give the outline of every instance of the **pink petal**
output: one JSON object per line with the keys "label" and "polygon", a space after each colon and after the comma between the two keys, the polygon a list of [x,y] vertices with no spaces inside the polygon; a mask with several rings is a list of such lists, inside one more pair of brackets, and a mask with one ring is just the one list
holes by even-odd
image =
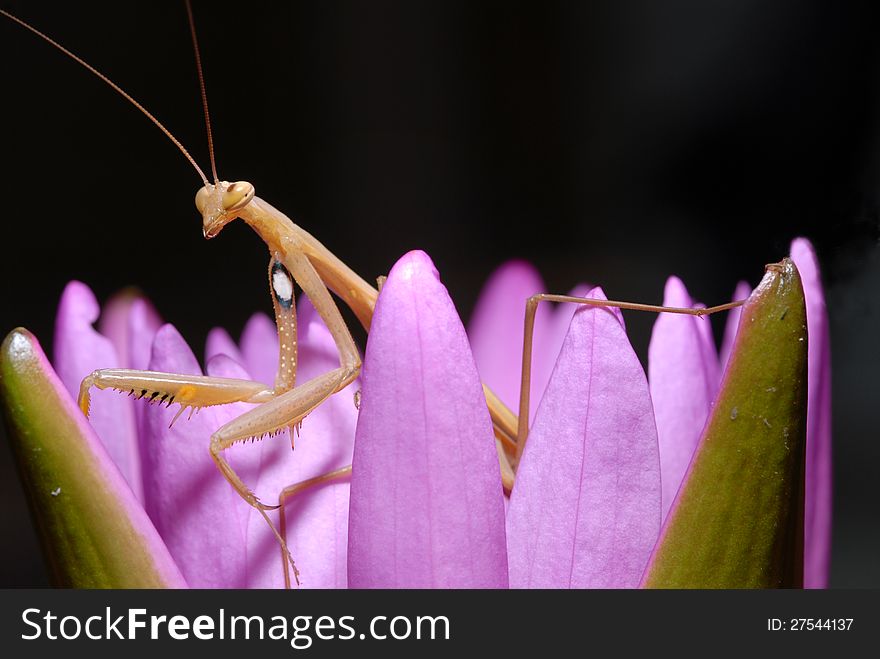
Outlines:
{"label": "pink petal", "polygon": [[[96,369],[121,367],[113,342],[96,332],[92,325],[99,318],[100,308],[92,291],[83,283],[73,280],[64,289],[56,318],[54,348],[56,372],[75,401],[78,396],[82,380]],[[114,462],[139,500],[143,501],[143,489],[141,477],[140,455],[136,438],[135,421],[131,401],[116,392],[92,390],[90,421]]]}
{"label": "pink petal", "polygon": [[129,288],[116,294],[106,302],[100,316],[98,327],[99,332],[110,340],[116,351],[119,362],[123,367],[130,368],[129,362],[128,320],[131,306],[138,294]]}
{"label": "pink petal", "polygon": [[[225,329],[219,327],[215,327],[209,331],[206,342],[205,357],[206,363],[210,362],[216,356],[222,354],[226,355],[239,364],[244,366],[245,360],[238,347]],[[273,381],[267,384],[274,384],[274,378]]]}
{"label": "pink petal", "polygon": [[[247,408],[244,404],[202,409],[188,421],[186,412],[170,429],[169,424],[179,408],[151,405],[145,420],[151,463],[146,471],[152,476],[145,484],[147,510],[175,560],[192,588],[239,588],[245,586],[246,554],[244,524],[250,506],[243,501],[218,471],[209,454],[210,435],[224,423]],[[156,335],[149,370],[196,375],[201,374],[197,360],[188,346],[173,326],[165,324]],[[240,468],[231,460],[234,469]]]}
{"label": "pink petal", "polygon": [[[351,464],[357,413],[353,397],[360,384],[356,382],[326,401],[304,420],[300,435],[295,440],[295,450],[292,450],[288,433],[245,447],[261,456],[261,466],[255,491],[264,501],[274,503],[285,487]],[[347,587],[349,482],[348,478],[315,487],[293,497],[286,504],[287,540],[300,574],[300,585],[305,588],[343,588]],[[339,357],[332,336],[308,299],[303,295],[298,305],[298,332],[299,354],[297,381],[301,384],[339,366]],[[283,586],[283,575],[277,541],[258,512],[251,511],[248,521],[248,587],[266,588]],[[269,514],[277,521],[277,513]]]}
{"label": "pink petal", "polygon": [[[112,333],[114,344],[123,356],[120,361],[122,367],[145,371],[148,367],[153,340],[162,323],[161,319],[152,304],[143,297],[134,297],[130,294],[120,294],[113,298],[102,315],[101,327]],[[149,448],[144,440],[145,434],[144,417],[146,410],[145,406],[134,404],[134,413],[141,472],[141,479],[144,483],[150,478],[150,474],[144,472],[145,466],[149,464]]]}
{"label": "pink petal", "polygon": [[[663,517],[667,514],[690,462],[720,383],[720,369],[708,318],[666,313],[658,315],[653,328],[648,354],[650,390],[653,403],[659,442],[662,482]],[[683,283],[677,277],[670,277],[666,284],[663,306],[690,307],[694,304]]]}
{"label": "pink petal", "polygon": [[[540,276],[531,264],[523,261],[510,261],[495,271],[485,285],[479,297],[468,328],[468,335],[480,377],[499,397],[507,406],[516,412],[519,403],[525,308],[527,299],[532,295],[546,291]],[[540,352],[536,350],[533,356],[533,371],[530,402],[532,411],[537,408],[549,370]],[[552,315],[550,305],[542,304],[538,309],[535,326],[535,342],[539,347],[548,335]]]}
{"label": "pink petal", "polygon": [[[121,367],[139,370],[147,370],[153,341],[156,333],[162,324],[161,318],[153,306],[147,299],[132,291],[125,291],[114,296],[106,305],[102,313],[99,326],[102,334],[110,338],[116,348]],[[134,415],[142,482],[149,479],[150,475],[144,472],[145,465],[149,464],[149,447],[145,444],[144,417],[146,410],[144,405],[134,405]],[[140,497],[143,504],[143,494]]]}
{"label": "pink petal", "polygon": [[417,251],[405,255],[393,268],[381,292],[372,324],[363,371],[363,395],[356,436],[352,481],[349,535],[349,585],[353,587],[418,587],[499,588],[507,586],[503,495],[492,429],[474,361],[459,316],[428,255]]}
{"label": "pink petal", "polygon": [[[742,310],[742,307],[736,307],[728,312],[723,339],[721,344],[720,357],[721,371],[723,372],[726,368],[737,331]],[[732,300],[743,300],[748,298],[752,290],[751,286],[746,281],[739,281],[734,292]]]}
{"label": "pink petal", "polygon": [[[562,347],[574,314],[582,306],[575,303],[561,303],[556,305],[552,312],[552,317],[547,325],[542,337],[536,333],[533,349],[533,360],[532,371],[533,383],[530,390],[538,396],[531,398],[532,418],[545,391]],[[594,287],[586,284],[579,284],[567,294],[573,297],[587,297]]]}
{"label": "pink petal", "polygon": [[248,320],[243,331],[241,339],[241,350],[244,360],[243,366],[250,372],[255,381],[264,383],[270,386],[274,386],[279,357],[279,351],[276,325],[268,316],[262,313],[256,313]]}
{"label": "pink petal", "polygon": [[129,313],[128,322],[128,350],[129,360],[127,367],[138,370],[146,370],[151,357],[152,347],[156,334],[163,323],[161,318],[150,302],[142,298],[138,298],[132,302]]}
{"label": "pink petal", "polygon": [[162,323],[161,318],[151,303],[136,291],[126,290],[113,296],[105,305],[100,317],[99,328],[100,333],[110,339],[116,349],[120,364],[125,368],[144,370],[148,363],[153,339]]}
{"label": "pink petal", "polygon": [[791,244],[791,256],[800,272],[805,296],[808,330],[808,409],[805,482],[805,517],[804,584],[805,588],[827,588],[830,558],[832,503],[831,407],[831,364],[828,319],[820,273],[814,249],[808,239],[798,238]]}
{"label": "pink petal", "polygon": [[[616,313],[603,309],[584,307],[576,312],[526,445],[509,506],[507,526],[511,587],[564,588],[616,588],[637,586],[660,529],[661,502],[660,471],[656,431],[647,380]],[[605,299],[599,288],[591,295]]]}
{"label": "pink petal", "polygon": [[[279,546],[271,530],[256,510],[235,494],[230,505],[240,534],[235,536],[235,549],[243,552],[242,559],[243,564],[236,576],[241,579],[241,585],[235,587],[251,588],[251,572],[254,561],[249,532],[252,525],[256,525],[252,518],[257,518],[263,535],[271,536],[275,553],[271,555],[272,565],[278,576],[278,582],[283,587],[283,574]],[[247,442],[234,445],[225,452],[225,456],[233,468],[246,485],[253,490],[258,481],[263,466],[261,450],[263,444],[274,442],[268,438],[260,443]],[[226,354],[221,353],[212,357],[206,364],[206,373],[212,377],[243,379],[251,379],[250,375],[241,365]],[[250,404],[238,403],[217,407],[210,410],[217,416],[213,432],[235,417],[255,407]],[[277,493],[267,493],[263,491],[256,491],[257,496],[271,504],[277,500]],[[201,460],[217,471],[206,450]],[[275,441],[285,445],[286,437],[278,436]],[[224,479],[222,485],[231,492],[235,491]]]}

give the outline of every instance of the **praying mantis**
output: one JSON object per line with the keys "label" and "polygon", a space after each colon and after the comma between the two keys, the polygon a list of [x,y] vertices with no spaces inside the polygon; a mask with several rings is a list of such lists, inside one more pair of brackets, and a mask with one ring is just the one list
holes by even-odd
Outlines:
{"label": "praying mantis", "polygon": [[[201,218],[204,238],[215,239],[228,224],[240,219],[256,232],[269,251],[268,276],[280,347],[278,370],[272,386],[254,381],[123,369],[101,369],[83,379],[78,402],[84,414],[89,415],[91,389],[112,389],[162,403],[181,405],[178,415],[186,410],[239,402],[255,404],[252,409],[217,429],[209,439],[209,452],[219,471],[246,503],[260,512],[281,546],[286,584],[290,585],[290,567],[298,583],[298,573],[285,539],[284,502],[304,489],[350,474],[350,466],[284,488],[277,503],[262,502],[234,471],[224,454],[235,443],[264,437],[297,428],[311,411],[355,380],[361,369],[360,352],[331,293],[338,297],[368,331],[379,292],[313,236],[256,194],[255,185],[244,180],[230,182],[220,179],[217,173],[202,67],[191,6],[186,2],[200,83],[211,159],[211,180],[204,173],[186,149],[149,111],[102,73],[40,31],[3,9],[1,14],[37,35],[101,79],[136,107],[173,142],[197,172],[202,182],[194,201]],[[487,386],[484,390],[496,438],[503,487],[509,492],[514,485],[516,468],[529,434],[529,387],[536,309],[541,302],[556,302],[657,312],[668,312],[703,316],[737,306],[737,302],[697,310],[546,294],[532,296],[525,304],[521,391],[518,416],[508,409]],[[339,366],[307,382],[296,381],[297,346],[294,290],[297,284],[309,299],[332,335],[339,357]],[[278,509],[279,521],[277,528],[267,512]]]}

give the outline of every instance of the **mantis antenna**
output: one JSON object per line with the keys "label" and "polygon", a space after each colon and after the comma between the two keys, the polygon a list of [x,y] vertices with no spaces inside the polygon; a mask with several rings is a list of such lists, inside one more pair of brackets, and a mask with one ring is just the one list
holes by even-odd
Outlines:
{"label": "mantis antenna", "polygon": [[211,124],[210,120],[206,89],[201,59],[193,13],[190,0],[185,0],[185,2],[193,45],[198,75],[203,109],[205,120],[211,169],[215,184],[219,182],[216,166]]}
{"label": "mantis antenna", "polygon": [[[194,159],[178,139],[151,113],[129,94],[97,69],[51,38],[26,22],[5,10],[0,9],[1,14],[33,33],[85,68],[108,85],[133,105],[162,131],[182,153],[194,168],[205,185],[209,185],[205,175]],[[201,90],[204,96],[204,85]],[[210,125],[209,127],[209,143],[210,141]],[[213,150],[212,152],[212,166],[213,164]],[[205,103],[206,112],[207,108]]]}

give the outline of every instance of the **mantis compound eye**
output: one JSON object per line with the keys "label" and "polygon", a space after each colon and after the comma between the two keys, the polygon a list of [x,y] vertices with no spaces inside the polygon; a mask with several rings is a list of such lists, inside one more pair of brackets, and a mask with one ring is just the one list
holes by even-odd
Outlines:
{"label": "mantis compound eye", "polygon": [[195,197],[195,203],[196,207],[200,214],[204,213],[205,208],[208,202],[210,196],[210,192],[207,186],[206,186],[199,189]]}
{"label": "mantis compound eye", "polygon": [[229,185],[223,195],[222,206],[226,212],[231,212],[239,210],[248,204],[254,196],[255,192],[254,186],[248,182],[244,181],[238,181]]}

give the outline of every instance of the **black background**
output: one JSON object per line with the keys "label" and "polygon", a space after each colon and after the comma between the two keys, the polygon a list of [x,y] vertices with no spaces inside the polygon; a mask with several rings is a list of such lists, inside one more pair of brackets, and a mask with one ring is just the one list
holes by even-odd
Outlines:
{"label": "black background", "polygon": [[[368,279],[385,273],[403,252],[418,247],[430,253],[465,320],[486,277],[501,262],[516,255],[537,264],[552,292],[565,292],[580,280],[601,284],[613,298],[660,303],[666,276],[681,275],[696,298],[711,304],[728,301],[738,278],[757,283],[764,264],[786,256],[790,238],[806,234],[816,245],[828,286],[834,360],[835,502],[833,586],[880,586],[877,476],[880,454],[876,424],[880,264],[877,246],[880,137],[878,130],[878,21],[871,3],[789,0],[592,0],[588,2],[196,2],[221,178],[251,180],[260,196],[283,210]],[[253,310],[271,311],[265,288],[265,248],[240,222],[206,245],[192,201],[199,180],[169,142],[141,116],[91,76],[9,21],[0,21],[2,201],[0,331],[27,325],[50,350],[55,305],[65,283],[73,277],[87,282],[102,300],[126,284],[138,284],[200,352],[209,327],[223,324],[236,336]],[[161,118],[207,168],[204,134],[184,6],[176,2],[6,2],[2,6],[37,25],[109,75]],[[41,585],[46,579],[7,448],[0,451],[0,508],[6,540],[0,548],[0,585]],[[644,359],[652,317],[630,313],[627,321],[636,349]]]}

